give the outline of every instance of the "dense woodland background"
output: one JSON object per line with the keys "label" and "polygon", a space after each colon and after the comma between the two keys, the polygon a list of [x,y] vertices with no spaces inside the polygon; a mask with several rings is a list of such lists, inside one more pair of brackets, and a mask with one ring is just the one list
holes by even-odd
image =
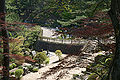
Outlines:
{"label": "dense woodland background", "polygon": [[[43,60],[48,60],[46,54],[45,56],[43,51],[43,53],[36,55],[36,57],[24,54],[26,50],[27,51],[29,52],[34,49],[33,48],[34,43],[38,40],[38,37],[42,35],[42,31],[40,27],[43,26],[41,27],[57,28],[55,36],[56,35],[63,35],[59,38],[62,38],[67,39],[66,35],[69,35],[71,39],[75,39],[80,38],[88,40],[97,40],[98,42],[98,47],[91,53],[102,51],[102,50],[106,51],[106,55],[99,55],[94,62],[89,65],[86,72],[83,73],[88,74],[89,74],[89,76],[88,80],[119,80],[120,78],[120,68],[119,70],[120,65],[119,64],[120,58],[119,53],[120,55],[120,36],[119,19],[120,5],[120,1],[118,0],[0,0],[0,32],[1,30],[0,37],[0,53],[1,71],[2,79],[5,80],[9,80],[9,71],[10,67],[9,64],[11,64],[15,63],[18,65],[22,64],[25,60],[31,61],[32,62],[36,62],[40,64],[44,62],[39,61],[39,55],[44,54]],[[110,38],[113,37],[112,41],[115,43],[110,43]],[[61,50],[57,52],[61,54]],[[23,60],[19,61],[22,57]],[[11,59],[11,57],[13,58],[15,59]],[[19,79],[18,75],[17,78]],[[9,43],[9,48],[8,46]]]}

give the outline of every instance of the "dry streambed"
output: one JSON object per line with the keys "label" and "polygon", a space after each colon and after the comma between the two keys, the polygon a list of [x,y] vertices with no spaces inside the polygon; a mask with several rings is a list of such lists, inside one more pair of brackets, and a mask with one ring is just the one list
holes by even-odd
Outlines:
{"label": "dry streambed", "polygon": [[92,56],[93,54],[88,53],[88,54],[87,53],[83,54],[79,55],[80,54],[72,55],[73,54],[69,55],[64,55],[64,59],[62,61],[56,62],[58,59],[56,56],[51,57],[50,61],[51,60],[52,61],[51,64],[48,65],[39,69],[39,71],[35,73],[30,73],[24,76],[23,76],[21,80],[71,80],[73,78],[73,74],[81,74],[83,73],[81,72],[86,70],[85,66],[86,67],[90,61],[89,59],[94,59],[94,56]]}

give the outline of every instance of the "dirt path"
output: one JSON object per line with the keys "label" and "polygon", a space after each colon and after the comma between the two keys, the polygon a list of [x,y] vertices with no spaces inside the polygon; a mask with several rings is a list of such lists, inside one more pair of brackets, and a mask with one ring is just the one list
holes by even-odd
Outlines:
{"label": "dirt path", "polygon": [[[82,59],[81,58],[78,62],[78,57],[80,56],[76,55],[67,55],[69,56],[64,55],[64,59],[62,61],[50,64],[42,68],[40,68],[38,72],[34,73],[30,73],[24,76],[23,76],[21,80],[70,80],[73,76],[73,74],[81,74],[81,72],[86,70],[85,66],[86,67],[88,63],[87,59],[86,61]],[[55,56],[51,58],[53,59],[54,60],[55,60]]]}
{"label": "dirt path", "polygon": [[[83,73],[81,72],[86,70],[85,66],[86,67],[92,59],[93,61],[96,55],[97,56],[99,54],[104,54],[104,50],[103,52],[93,53],[95,54],[89,53],[85,53],[79,55],[79,57],[77,53],[77,55],[64,55],[64,59],[62,61],[54,63],[52,63],[44,67],[39,69],[39,71],[35,73],[31,73],[24,76],[23,76],[21,80],[71,80],[73,78],[73,74],[81,74]],[[56,60],[55,57],[56,56],[52,57],[52,60]],[[80,78],[79,80],[81,80]]]}

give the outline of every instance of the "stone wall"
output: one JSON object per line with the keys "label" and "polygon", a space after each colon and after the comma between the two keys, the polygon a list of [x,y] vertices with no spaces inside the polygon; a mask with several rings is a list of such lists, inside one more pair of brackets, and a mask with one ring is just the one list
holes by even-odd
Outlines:
{"label": "stone wall", "polygon": [[70,44],[66,44],[56,43],[52,42],[42,41],[38,40],[40,41],[35,42],[34,46],[34,50],[39,51],[41,51],[41,49],[46,50],[48,50],[54,52],[57,50],[61,50],[62,52],[67,54],[68,53],[76,53],[81,52],[81,48],[83,48],[83,45],[80,45],[76,44],[78,45]]}

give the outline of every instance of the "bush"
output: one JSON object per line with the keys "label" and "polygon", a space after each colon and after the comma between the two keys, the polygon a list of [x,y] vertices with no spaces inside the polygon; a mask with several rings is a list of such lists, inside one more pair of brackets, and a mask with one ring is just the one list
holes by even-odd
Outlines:
{"label": "bush", "polygon": [[[101,55],[97,55],[95,58],[95,62],[94,63],[90,63],[89,66],[87,66],[85,73],[88,74],[86,73],[91,74],[88,79],[89,80],[96,80],[97,77],[97,80],[103,79],[104,76],[104,80],[107,80],[107,77],[109,72],[109,68],[112,60],[112,55],[114,54],[111,54],[107,55],[109,54],[103,55],[99,54]],[[99,74],[99,75],[98,76],[98,74]]]}
{"label": "bush", "polygon": [[24,72],[23,69],[17,69],[15,72],[15,77],[19,79],[20,79],[20,78]]}
{"label": "bush", "polygon": [[16,61],[14,60],[16,59],[12,58],[11,57],[10,62],[14,63]]}
{"label": "bush", "polygon": [[26,67],[30,70],[28,71],[32,71],[33,70],[33,66],[28,66]]}
{"label": "bush", "polygon": [[10,75],[15,75],[15,72],[10,72]]}
{"label": "bush", "polygon": [[106,66],[107,65],[110,65],[112,61],[112,58],[107,58],[105,61]]}
{"label": "bush", "polygon": [[106,61],[105,60],[105,55],[100,54],[95,57],[95,62],[98,63]]}
{"label": "bush", "polygon": [[27,33],[25,34],[26,36],[26,38],[24,42],[24,47],[27,48],[32,48],[32,44],[33,45],[35,41],[37,41],[39,36],[42,36],[42,32],[43,34],[41,27],[40,29],[40,25],[39,27],[38,25],[30,29],[27,29]]}
{"label": "bush", "polygon": [[34,60],[36,60],[39,64],[43,64],[46,59],[48,58],[46,54],[44,53],[46,52],[40,52],[36,54],[34,58]]}
{"label": "bush", "polygon": [[17,53],[17,55],[22,56],[24,56],[23,53]]}
{"label": "bush", "polygon": [[23,69],[23,67],[21,66],[19,66],[18,69]]}
{"label": "bush", "polygon": [[22,36],[18,36],[17,38],[11,37],[10,36],[11,40],[9,45],[10,47],[10,53],[12,54],[16,54],[21,52],[22,50],[21,46],[23,46],[24,37]]}
{"label": "bush", "polygon": [[13,69],[13,65],[9,65],[9,68],[10,70]]}
{"label": "bush", "polygon": [[15,68],[17,65],[14,63],[12,63],[13,68]]}
{"label": "bush", "polygon": [[50,60],[48,57],[44,62],[44,64],[49,64]]}
{"label": "bush", "polygon": [[59,60],[63,59],[62,58],[62,54],[61,50],[56,50],[55,53],[57,57],[58,55]]}
{"label": "bush", "polygon": [[94,73],[93,73],[90,75],[89,76],[87,80],[96,80],[96,79],[98,76]]}
{"label": "bush", "polygon": [[38,68],[33,68],[32,72],[33,71],[34,72],[38,72]]}

